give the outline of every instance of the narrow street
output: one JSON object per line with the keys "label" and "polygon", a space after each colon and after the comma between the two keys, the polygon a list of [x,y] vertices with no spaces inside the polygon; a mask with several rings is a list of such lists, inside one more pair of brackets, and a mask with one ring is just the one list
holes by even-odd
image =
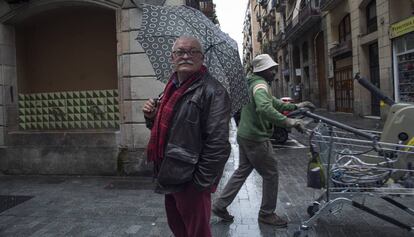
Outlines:
{"label": "narrow street", "polygon": [[[2,175],[0,179],[0,195],[19,196],[15,201],[21,203],[7,210],[0,209],[0,236],[4,237],[89,236],[139,236],[146,237],[171,236],[166,220],[163,204],[163,197],[152,192],[152,182],[151,178],[135,177],[89,177],[67,176],[12,176]],[[276,229],[271,226],[259,224],[257,219],[261,198],[261,177],[254,171],[249,177],[235,200],[228,209],[236,218],[233,223],[222,222],[219,218],[212,216],[212,224],[213,236],[220,237],[292,236],[298,230],[300,223],[308,218],[306,210],[310,203],[320,195],[320,191],[306,187],[307,146],[303,135],[293,132],[289,141],[284,146],[276,145],[276,154],[279,159],[280,183],[277,213],[290,221],[287,229]],[[359,210],[345,206],[341,212],[320,218],[315,226],[308,232],[309,236],[364,237],[376,236],[393,237],[409,236],[408,232]],[[372,207],[407,223],[413,223],[413,217],[398,210],[385,202],[370,198],[365,201]],[[237,155],[232,154],[226,166],[224,176],[219,187],[219,192],[238,164]],[[402,202],[412,206],[412,199],[399,198]],[[232,144],[237,152],[237,147],[233,138]],[[2,196],[3,202],[6,196]]]}
{"label": "narrow street", "polygon": [[[279,178],[277,214],[288,221],[288,227],[280,229],[257,222],[262,196],[262,177],[253,170],[228,210],[234,217],[234,222],[224,222],[212,214],[210,223],[214,237],[312,237],[414,237],[414,0],[238,0],[0,0],[0,237],[174,237],[167,223],[164,195],[154,193],[153,165],[148,160],[158,162],[169,155],[177,159],[177,165],[162,164],[162,171],[177,171],[165,179],[173,183],[172,179],[191,180],[191,172],[199,172],[203,178],[214,177],[216,168],[223,168],[226,141],[228,116],[238,116],[245,107],[242,124],[246,123],[245,136],[258,141],[274,125],[303,129],[301,120],[284,120],[271,107],[284,114],[296,109],[304,113],[307,129],[313,129],[315,120],[331,124],[318,130],[322,144],[309,163],[309,135],[291,131],[287,143],[273,144],[278,162]],[[213,202],[238,166],[237,128],[233,120],[230,139],[233,148],[216,193],[212,194]],[[312,181],[325,189],[308,188],[308,170]],[[281,106],[271,96],[295,105]],[[278,133],[274,138],[287,139],[286,133]],[[303,232],[310,217],[313,223]],[[314,113],[303,112],[305,106]],[[337,191],[324,193],[324,189]]]}

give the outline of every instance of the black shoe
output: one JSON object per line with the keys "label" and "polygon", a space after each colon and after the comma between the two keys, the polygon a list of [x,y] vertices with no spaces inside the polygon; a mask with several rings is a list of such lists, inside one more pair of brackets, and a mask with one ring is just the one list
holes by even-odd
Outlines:
{"label": "black shoe", "polygon": [[213,214],[214,214],[220,218],[224,221],[228,222],[232,222],[234,220],[234,216],[230,214],[227,210],[228,209],[223,209],[219,208],[214,205],[213,206],[212,210]]}

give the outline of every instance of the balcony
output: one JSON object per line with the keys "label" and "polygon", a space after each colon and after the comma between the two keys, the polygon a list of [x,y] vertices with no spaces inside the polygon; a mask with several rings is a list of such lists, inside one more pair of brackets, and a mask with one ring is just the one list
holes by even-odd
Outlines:
{"label": "balcony", "polygon": [[329,11],[335,8],[338,4],[342,2],[342,0],[321,0],[320,5],[321,12],[322,11]]}
{"label": "balcony", "polygon": [[283,44],[285,33],[283,32],[279,32],[275,37],[273,40],[272,46],[277,49],[277,48],[281,48],[279,47]]}
{"label": "balcony", "polygon": [[333,58],[346,53],[352,52],[352,42],[351,40],[347,40],[349,41],[342,42],[339,44],[335,46],[329,50],[329,55]]}
{"label": "balcony", "polygon": [[214,6],[213,2],[209,1],[200,1],[199,5],[200,7],[200,12],[201,10],[204,14],[208,15],[212,14],[214,10]]}
{"label": "balcony", "polygon": [[308,4],[300,10],[298,16],[294,17],[293,19],[289,19],[287,20],[286,31],[285,29],[286,34],[285,39],[287,40],[291,40],[295,39],[299,37],[305,32],[310,29],[317,23],[321,20],[320,8],[315,8]]}
{"label": "balcony", "polygon": [[286,0],[274,0],[274,5],[277,12],[284,12],[286,8]]}

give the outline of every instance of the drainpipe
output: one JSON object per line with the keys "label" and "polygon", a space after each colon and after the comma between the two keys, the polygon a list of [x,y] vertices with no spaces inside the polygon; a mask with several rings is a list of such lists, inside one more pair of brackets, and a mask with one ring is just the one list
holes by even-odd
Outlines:
{"label": "drainpipe", "polygon": [[[316,40],[319,35],[322,31],[318,31],[315,36],[313,40],[314,54],[314,62],[315,74],[314,72],[315,77],[317,77],[318,73],[317,63],[316,44]],[[320,89],[319,86],[319,80],[318,83],[318,89]],[[311,91],[312,91],[310,87],[309,89]],[[322,104],[320,100],[319,102],[321,104]],[[319,79],[320,78],[315,78],[315,79]],[[324,51],[323,53],[325,53]]]}

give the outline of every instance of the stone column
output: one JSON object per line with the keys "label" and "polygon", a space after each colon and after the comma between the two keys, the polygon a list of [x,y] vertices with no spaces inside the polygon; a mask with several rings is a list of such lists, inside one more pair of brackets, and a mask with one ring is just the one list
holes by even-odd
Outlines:
{"label": "stone column", "polygon": [[6,118],[6,114],[8,110],[8,106],[16,103],[17,98],[16,77],[16,59],[14,33],[14,28],[0,23],[0,147],[5,145],[5,136],[8,125],[9,125]]}
{"label": "stone column", "polygon": [[[389,4],[390,4],[388,0],[377,0],[377,9],[378,29],[378,48],[380,72],[380,83],[381,91],[391,98],[393,98],[393,93],[394,87],[393,87],[392,60],[392,46],[389,34],[390,20],[390,13]],[[389,106],[385,106],[381,108],[381,116],[384,121],[387,116],[389,110]]]}
{"label": "stone column", "polygon": [[133,5],[125,5],[118,15],[118,31],[117,33],[118,41],[119,82],[120,98],[121,122],[120,126],[121,132],[120,142],[121,150],[118,161],[123,172],[127,174],[137,174],[148,173],[150,169],[146,162],[145,148],[149,138],[150,130],[146,128],[143,114],[141,111],[143,104],[147,99],[157,97],[163,90],[164,84],[155,79],[155,74],[147,56],[142,48],[136,39],[138,30],[141,22],[142,11]]}

